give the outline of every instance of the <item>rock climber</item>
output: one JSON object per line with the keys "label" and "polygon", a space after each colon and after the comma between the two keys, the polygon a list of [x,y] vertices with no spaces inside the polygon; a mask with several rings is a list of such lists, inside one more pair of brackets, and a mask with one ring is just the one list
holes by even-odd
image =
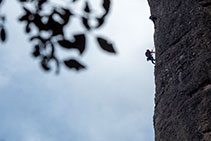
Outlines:
{"label": "rock climber", "polygon": [[148,48],[145,53],[146,57],[147,57],[147,61],[151,60],[152,63],[155,64],[155,60],[152,55],[152,53],[156,53],[152,50],[150,51]]}

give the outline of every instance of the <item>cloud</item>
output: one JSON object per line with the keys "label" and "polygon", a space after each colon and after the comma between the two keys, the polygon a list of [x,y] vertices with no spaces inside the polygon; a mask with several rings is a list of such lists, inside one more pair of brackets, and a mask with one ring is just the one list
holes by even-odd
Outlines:
{"label": "cloud", "polygon": [[[1,62],[0,75],[0,110],[1,114],[0,119],[0,139],[2,138],[6,141],[59,141],[57,140],[67,141],[71,140],[76,141],[137,141],[153,141],[153,127],[152,123],[154,90],[153,66],[145,60],[144,53],[145,48],[151,48],[153,44],[152,41],[152,25],[147,25],[141,17],[147,17],[148,12],[141,10],[142,2],[137,0],[132,3],[128,3],[128,1],[118,2],[114,1],[113,10],[107,20],[107,23],[102,30],[95,33],[105,35],[109,38],[114,41],[118,50],[118,55],[114,56],[102,53],[95,43],[94,39],[90,37],[87,53],[82,59],[87,62],[89,69],[80,73],[73,72],[63,69],[58,77],[51,73],[45,73],[38,67],[38,63],[29,55],[31,50],[29,42],[23,41],[28,37],[20,32],[20,24],[14,24],[15,27],[11,27],[14,32],[10,35],[10,39],[3,49],[0,49],[0,58]],[[130,13],[125,13],[126,17],[121,16],[125,11],[127,7]],[[146,2],[143,7],[147,7]],[[16,21],[8,21],[11,23]]]}

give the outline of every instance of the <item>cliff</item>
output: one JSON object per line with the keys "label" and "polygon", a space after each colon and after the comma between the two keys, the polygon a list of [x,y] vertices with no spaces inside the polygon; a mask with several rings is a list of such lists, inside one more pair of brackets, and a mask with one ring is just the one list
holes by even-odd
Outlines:
{"label": "cliff", "polygon": [[155,27],[154,40],[156,51],[155,80],[156,85],[155,106],[154,117],[155,139],[157,141],[211,141],[211,1],[209,0],[148,0],[151,9],[151,13],[154,18]]}

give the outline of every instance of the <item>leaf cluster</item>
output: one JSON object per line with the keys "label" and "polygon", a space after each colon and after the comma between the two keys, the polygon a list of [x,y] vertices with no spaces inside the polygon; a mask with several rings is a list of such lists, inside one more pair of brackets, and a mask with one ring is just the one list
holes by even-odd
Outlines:
{"label": "leaf cluster", "polygon": [[[102,7],[105,11],[104,14],[99,17],[95,17],[98,24],[94,26],[90,24],[90,16],[93,11],[88,0],[84,2],[83,16],[76,16],[70,8],[55,6],[49,14],[43,14],[44,9],[44,5],[50,4],[49,0],[19,0],[23,7],[24,13],[18,20],[25,23],[25,31],[30,37],[30,41],[35,42],[34,47],[33,53],[32,53],[34,57],[39,58],[42,68],[46,71],[51,71],[50,62],[54,61],[56,65],[56,73],[59,73],[59,69],[62,63],[64,65],[70,69],[81,70],[86,68],[86,66],[82,64],[79,60],[72,57],[64,60],[59,59],[56,55],[56,48],[63,48],[70,51],[76,49],[81,57],[84,53],[86,48],[87,36],[89,36],[89,31],[96,30],[101,27],[104,23],[105,19],[109,12],[111,3],[110,0],[102,0]],[[81,19],[82,26],[87,30],[83,32],[72,35],[74,41],[70,40],[64,33],[65,27],[71,24],[71,19],[75,17]],[[108,41],[100,36],[96,36],[96,40],[101,48],[105,51],[111,53],[116,53],[112,44],[110,41]],[[72,5],[81,0],[70,0],[68,4]],[[33,4],[35,10],[26,7],[27,3]],[[43,33],[48,33],[44,37]],[[36,30],[36,33],[32,32],[32,31]],[[58,17],[57,19],[54,17]]]}

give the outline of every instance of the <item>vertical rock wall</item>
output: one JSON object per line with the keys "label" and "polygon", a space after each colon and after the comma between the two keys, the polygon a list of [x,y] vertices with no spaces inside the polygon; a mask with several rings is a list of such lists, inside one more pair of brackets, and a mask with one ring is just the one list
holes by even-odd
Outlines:
{"label": "vertical rock wall", "polygon": [[155,80],[156,85],[155,108],[154,117],[155,139],[157,141],[211,141],[211,0],[148,0],[151,10],[151,14],[156,17],[154,39],[156,51]]}

